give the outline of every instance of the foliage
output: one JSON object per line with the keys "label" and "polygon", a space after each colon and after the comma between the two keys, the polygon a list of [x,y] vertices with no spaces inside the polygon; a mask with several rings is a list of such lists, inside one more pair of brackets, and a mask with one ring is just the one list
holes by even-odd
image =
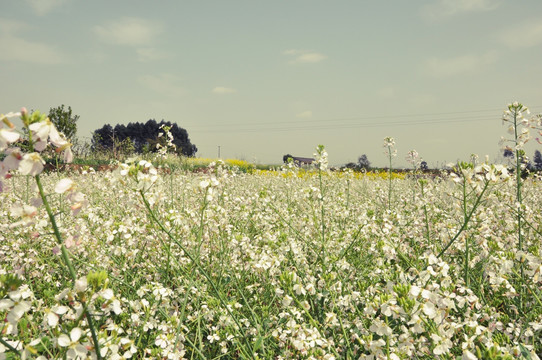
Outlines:
{"label": "foliage", "polygon": [[157,152],[157,145],[160,141],[159,134],[163,132],[161,128],[165,126],[169,127],[169,131],[173,137],[173,142],[179,155],[191,157],[195,155],[197,151],[197,147],[191,143],[186,130],[180,127],[175,123],[167,122],[163,120],[159,123],[152,119],[144,123],[129,123],[128,125],[118,124],[114,127],[109,124],[104,125],[103,127],[94,131],[92,141],[92,146],[96,151],[105,150],[114,151],[116,142],[122,142],[129,138],[132,143],[136,153]]}
{"label": "foliage", "polygon": [[293,161],[293,156],[289,154],[287,154],[283,156],[283,162],[286,164]]}
{"label": "foliage", "polygon": [[542,171],[542,155],[540,151],[538,150],[536,150],[533,158],[534,168],[538,171]]}
{"label": "foliage", "polygon": [[359,169],[369,170],[371,164],[366,154],[362,154],[358,159],[358,165]]}
{"label": "foliage", "polygon": [[503,155],[505,158],[510,157],[508,158],[513,158],[514,154],[512,150],[508,148],[505,148],[503,152]]}
{"label": "foliage", "polygon": [[428,171],[429,169],[428,165],[426,161],[421,161],[420,166],[420,170],[424,171]]}
{"label": "foliage", "polygon": [[51,108],[49,111],[48,117],[55,126],[57,130],[64,133],[65,137],[73,143],[77,132],[77,122],[81,116],[73,114],[71,106],[66,109],[64,104],[61,105],[55,108]]}

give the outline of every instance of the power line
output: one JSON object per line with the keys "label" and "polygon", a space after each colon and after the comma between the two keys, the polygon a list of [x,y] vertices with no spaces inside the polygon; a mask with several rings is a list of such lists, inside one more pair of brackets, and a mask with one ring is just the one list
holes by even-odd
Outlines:
{"label": "power line", "polygon": [[[358,128],[419,125],[429,125],[451,123],[478,122],[479,121],[499,121],[503,109],[487,109],[485,110],[480,110],[449,112],[394,115],[367,115],[354,117],[308,120],[266,122],[254,123],[232,123],[211,125],[200,127],[191,127],[189,131],[200,133],[219,133],[273,131],[271,132],[324,130]],[[419,119],[407,120],[385,121],[400,118],[415,118]],[[480,114],[475,116],[463,117],[457,117],[461,114]],[[370,122],[350,123],[357,120],[371,120]],[[385,120],[380,123],[373,120]],[[481,114],[489,112],[491,114]],[[279,126],[285,124],[289,126]],[[433,117],[429,119],[422,118]],[[308,127],[306,124],[312,124]],[[538,106],[530,108],[538,108]],[[320,124],[325,122],[328,124]]]}

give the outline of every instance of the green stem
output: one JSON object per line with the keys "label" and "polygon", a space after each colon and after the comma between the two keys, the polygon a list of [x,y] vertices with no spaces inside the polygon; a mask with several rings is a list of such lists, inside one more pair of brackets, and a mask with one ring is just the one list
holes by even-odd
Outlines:
{"label": "green stem", "polygon": [[0,344],[4,345],[10,351],[18,355],[19,356],[21,355],[19,351],[4,340],[1,337],[0,339]]}
{"label": "green stem", "polygon": [[227,305],[213,280],[211,279],[209,274],[203,269],[201,265],[191,253],[187,251],[187,250],[181,242],[172,235],[170,231],[166,229],[162,223],[156,216],[145,196],[144,192],[141,189],[139,192],[141,196],[145,206],[148,212],[152,219],[158,226],[168,237],[172,241],[179,246],[184,253],[191,261],[195,265],[198,270],[205,278],[215,293],[219,301],[226,311],[232,318],[242,333],[242,337],[247,347],[245,350],[250,349],[248,354],[252,353],[252,347],[249,342],[249,337],[242,331],[242,327]]}
{"label": "green stem", "polygon": [[[521,186],[522,188],[521,169],[521,160],[520,151],[518,148],[518,132],[517,113],[517,109],[514,109],[513,115],[514,137],[515,150],[516,164],[516,190],[517,212],[518,238],[518,250],[521,251],[523,250],[522,224],[521,220],[522,218],[521,213],[522,199]],[[524,268],[523,261],[520,265],[521,278],[524,283]],[[522,308],[524,292],[522,288],[519,300],[520,304],[520,308]]]}
{"label": "green stem", "polygon": [[326,273],[326,263],[325,230],[325,220],[324,201],[324,197],[322,179],[322,171],[319,167],[319,176],[320,198],[321,221],[321,257],[323,273]]}
{"label": "green stem", "polygon": [[[468,215],[464,220],[463,224],[459,230],[455,235],[441,251],[436,257],[440,258],[447,250],[457,239],[460,235],[467,227],[467,225],[472,217],[475,211],[480,203],[483,196],[489,185],[489,182],[486,182],[485,185]],[[411,281],[414,282],[419,278],[419,274]],[[423,271],[427,269],[428,265],[427,265],[421,270]]]}
{"label": "green stem", "polygon": [[[54,215],[49,204],[42,185],[39,175],[35,175],[35,179],[39,190],[40,196],[47,212],[50,221],[53,228],[53,231],[56,239],[61,248],[61,254],[63,261],[67,267],[71,277],[74,285],[77,279],[77,275],[70,259],[68,251],[64,244]],[[84,311],[86,315],[93,340],[96,352],[97,359],[101,360],[100,348],[98,340],[96,336],[95,329],[91,317],[91,315],[86,307],[86,302],[81,299],[81,303],[84,305],[85,309]]]}
{"label": "green stem", "polygon": [[44,205],[53,229],[54,234],[58,244],[61,246],[61,252],[62,258],[65,264],[68,268],[70,275],[74,284],[77,279],[77,276],[74,268],[69,256],[67,249],[63,243],[61,235],[54,215],[49,204],[42,185],[39,175],[36,175],[35,178],[42,201]]}
{"label": "green stem", "polygon": [[[464,280],[467,288],[468,286],[469,288],[469,238],[467,235],[465,238],[465,247],[464,270]],[[464,224],[467,220],[467,203],[466,184],[466,180],[464,177],[463,182],[463,204]]]}
{"label": "green stem", "polygon": [[391,149],[388,145],[389,166],[389,170],[388,172],[389,178],[389,182],[388,201],[388,207],[390,211],[391,209],[391,204],[392,184],[392,154]]}

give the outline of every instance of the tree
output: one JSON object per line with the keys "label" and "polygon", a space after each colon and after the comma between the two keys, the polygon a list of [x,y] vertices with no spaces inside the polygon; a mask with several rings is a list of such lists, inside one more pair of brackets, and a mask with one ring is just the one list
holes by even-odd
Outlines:
{"label": "tree", "polygon": [[291,161],[293,161],[293,156],[289,154],[287,154],[283,156],[283,162],[286,164],[290,162]]}
{"label": "tree", "polygon": [[420,168],[422,171],[426,171],[429,170],[428,165],[426,161],[422,161],[420,164]]}
{"label": "tree", "polygon": [[358,163],[359,169],[363,169],[368,170],[370,167],[370,162],[368,159],[367,155],[363,154],[358,159]]}
{"label": "tree", "polygon": [[533,162],[534,164],[534,168],[538,171],[542,171],[542,155],[540,151],[538,150],[536,150],[534,154]]}
{"label": "tree", "polygon": [[511,149],[506,148],[505,150],[504,148],[504,152],[503,155],[505,158],[510,157],[511,159],[514,155],[514,154]]}
{"label": "tree", "polygon": [[113,146],[113,141],[114,135],[112,125],[106,124],[101,128],[94,131],[91,142],[91,146],[93,151],[112,150]]}
{"label": "tree", "polygon": [[113,128],[111,125],[107,124],[93,132],[93,150],[104,149],[113,150],[114,144],[128,140],[132,142],[134,151],[138,153],[142,153],[146,151],[156,152],[157,150],[155,146],[159,133],[164,132],[159,128],[164,125],[168,126],[178,153],[187,156],[195,156],[197,151],[197,147],[191,143],[186,130],[180,127],[175,123],[167,122],[163,120],[159,123],[152,119],[144,123],[129,123],[128,125],[118,124]]}
{"label": "tree", "polygon": [[55,126],[58,131],[63,133],[70,142],[74,143],[77,130],[77,122],[79,118],[79,115],[73,115],[70,105],[66,110],[64,104],[55,108],[51,108],[49,112],[48,116],[51,121]]}

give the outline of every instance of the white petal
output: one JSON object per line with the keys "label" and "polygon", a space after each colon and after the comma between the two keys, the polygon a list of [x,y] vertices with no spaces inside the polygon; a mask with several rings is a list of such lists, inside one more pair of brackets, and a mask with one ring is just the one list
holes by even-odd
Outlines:
{"label": "white petal", "polygon": [[102,297],[107,300],[109,300],[113,298],[114,296],[114,294],[112,290],[110,289],[105,289],[102,293]]}
{"label": "white petal", "polygon": [[60,180],[55,187],[55,192],[59,194],[61,194],[72,188],[73,184],[73,182],[71,179],[65,178],[61,180]]}
{"label": "white petal", "polygon": [[51,311],[47,315],[47,322],[50,327],[56,327],[57,323],[58,325],[59,318],[56,314]]}
{"label": "white petal", "polygon": [[58,340],[58,345],[62,347],[65,347],[69,346],[71,342],[69,337],[66,334],[62,334],[58,337],[57,342]]}
{"label": "white petal", "polygon": [[84,292],[86,289],[88,284],[87,281],[86,277],[81,277],[80,279],[76,280],[75,285],[75,290],[78,292]]}
{"label": "white petal", "polygon": [[34,143],[34,148],[35,150],[40,152],[44,150],[47,146],[47,142],[42,140],[41,140]]}
{"label": "white petal", "polygon": [[14,302],[12,300],[8,299],[3,299],[1,300],[0,301],[0,310],[5,310],[11,308],[14,304]]}
{"label": "white petal", "polygon": [[0,139],[1,139],[9,143],[12,143],[18,140],[20,136],[20,134],[16,132],[11,131],[6,129],[0,129]]}
{"label": "white petal", "polygon": [[82,331],[80,328],[76,327],[77,328],[73,328],[70,333],[70,337],[72,342],[76,342],[80,339],[82,332]]}

